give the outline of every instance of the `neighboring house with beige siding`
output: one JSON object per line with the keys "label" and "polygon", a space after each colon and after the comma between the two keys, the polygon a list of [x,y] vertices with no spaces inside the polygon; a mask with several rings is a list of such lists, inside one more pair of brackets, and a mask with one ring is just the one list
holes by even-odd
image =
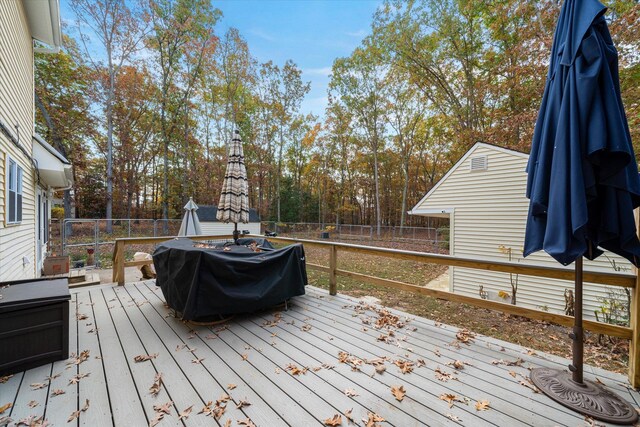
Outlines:
{"label": "neighboring house with beige siding", "polygon": [[[234,223],[225,223],[218,221],[216,217],[217,213],[217,206],[201,205],[197,211],[203,235],[232,235],[234,228]],[[260,235],[260,219],[256,210],[251,208],[249,214],[249,222],[246,224],[238,223],[238,229],[241,233],[244,230],[248,230],[252,235]]]}
{"label": "neighboring house with beige siding", "polygon": [[[408,214],[449,218],[450,224],[450,255],[487,260],[508,261],[509,257],[505,250],[511,249],[512,261],[526,264],[559,267],[563,266],[541,251],[524,259],[522,255],[529,202],[526,196],[527,175],[525,171],[529,155],[480,142],[474,145],[424,197]],[[517,305],[537,309],[547,309],[551,312],[563,313],[565,304],[564,289],[574,289],[572,282],[526,276],[514,276],[504,273],[454,267],[449,268],[450,291],[479,298],[480,285],[486,293],[486,297],[493,300],[502,301],[498,294],[501,290],[511,294],[510,279],[518,280]],[[592,271],[615,272],[614,265],[627,273],[631,273],[631,264],[617,255],[606,253],[594,261],[585,261],[584,268]],[[599,298],[606,298],[611,287],[586,283],[584,289],[584,316],[594,320],[594,310],[598,310],[602,304]]]}
{"label": "neighboring house with beige siding", "polygon": [[44,52],[58,50],[61,41],[59,7],[58,0],[2,0],[0,4],[0,281],[5,281],[39,276],[46,250],[51,204],[54,189],[68,188],[72,183],[70,163],[48,144],[34,133],[34,50],[34,39],[41,43],[37,49]]}

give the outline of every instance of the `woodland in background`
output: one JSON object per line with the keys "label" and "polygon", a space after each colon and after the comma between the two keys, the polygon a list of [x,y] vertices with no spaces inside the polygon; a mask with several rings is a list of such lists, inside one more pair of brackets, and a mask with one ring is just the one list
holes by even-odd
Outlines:
{"label": "woodland in background", "polygon": [[[178,218],[190,195],[199,204],[217,204],[226,165],[226,147],[235,125],[241,131],[250,183],[250,202],[265,221],[402,225],[424,221],[404,215],[477,140],[528,153],[545,81],[555,22],[561,5],[558,1],[482,0],[387,0],[373,16],[370,34],[349,57],[335,59],[328,93],[329,105],[323,118],[302,114],[301,103],[309,91],[301,70],[291,59],[284,64],[260,63],[252,55],[244,37],[234,28],[220,35],[215,28],[222,14],[207,0],[71,0],[75,16],[62,17],[75,23],[66,26],[64,48],[59,54],[36,54],[37,131],[68,156],[74,167],[75,187],[65,195],[68,216],[71,203],[78,218]],[[640,150],[640,5],[634,0],[607,1],[609,25],[620,56],[621,89],[637,154]]]}

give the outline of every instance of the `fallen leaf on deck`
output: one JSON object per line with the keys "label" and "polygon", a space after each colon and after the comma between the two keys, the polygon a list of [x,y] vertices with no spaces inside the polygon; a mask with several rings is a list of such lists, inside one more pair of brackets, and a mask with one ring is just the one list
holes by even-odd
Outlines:
{"label": "fallen leaf on deck", "polygon": [[149,425],[149,427],[154,427],[161,422],[164,417],[164,414],[158,412],[154,418],[150,420]]}
{"label": "fallen leaf on deck", "polygon": [[251,421],[252,420],[248,418],[244,420],[237,420],[238,425],[248,427],[256,427],[256,425]]}
{"label": "fallen leaf on deck", "polygon": [[228,384],[227,387],[229,390],[232,390],[236,388],[237,387],[236,384]]}
{"label": "fallen leaf on deck", "polygon": [[0,384],[6,383],[9,379],[13,377],[15,375],[7,375],[5,376],[0,376]]}
{"label": "fallen leaf on deck", "polygon": [[521,366],[524,361],[520,358],[518,358],[514,361],[506,361],[502,359],[497,360],[493,360],[491,363],[494,365],[499,365],[501,364],[507,366]]}
{"label": "fallen leaf on deck", "polygon": [[352,414],[353,408],[350,409],[345,411],[344,410],[345,419],[346,417],[349,422],[353,423],[354,421]]}
{"label": "fallen leaf on deck", "polygon": [[71,358],[74,360],[70,360],[67,364],[68,365],[78,365],[82,363],[88,359],[89,357],[90,351],[88,350],[83,350],[80,354],[79,356],[72,355]]}
{"label": "fallen leaf on deck", "polygon": [[349,397],[359,396],[359,394],[354,390],[349,388],[344,390],[344,394]]}
{"label": "fallen leaf on deck", "polygon": [[149,389],[150,394],[154,395],[152,396],[157,396],[161,388],[162,384],[162,373],[157,373],[154,378],[154,381],[152,385]]}
{"label": "fallen leaf on deck", "polygon": [[203,358],[194,358],[196,359],[192,359],[192,363],[197,364],[201,364],[201,362],[205,359]]}
{"label": "fallen leaf on deck", "polygon": [[439,349],[436,349],[433,351],[434,353],[437,357],[441,357],[441,355]]}
{"label": "fallen leaf on deck", "polygon": [[46,383],[34,383],[29,386],[34,390],[36,390],[44,388],[48,386],[48,384]]}
{"label": "fallen leaf on deck", "polygon": [[458,417],[451,414],[446,414],[446,417],[454,421],[461,422],[462,420]]}
{"label": "fallen leaf on deck", "polygon": [[82,373],[76,375],[70,379],[68,385],[77,384],[81,379],[89,376],[91,374],[89,373]]}
{"label": "fallen leaf on deck", "polygon": [[186,346],[186,344],[181,344],[183,345],[177,345],[175,351],[180,351],[180,350],[185,348]]}
{"label": "fallen leaf on deck", "polygon": [[248,354],[244,353],[246,354],[242,354],[241,357],[243,361],[247,361],[248,359]]}
{"label": "fallen leaf on deck", "polygon": [[60,394],[65,394],[65,391],[61,389],[56,389],[52,391],[52,395],[55,396],[62,395]]}
{"label": "fallen leaf on deck", "polygon": [[170,414],[172,405],[173,404],[172,400],[167,402],[161,405],[154,405],[153,408],[155,412],[165,414]]}
{"label": "fallen leaf on deck", "polygon": [[403,386],[392,386],[391,388],[391,392],[398,401],[402,401],[404,397],[406,394],[406,392]]}
{"label": "fallen leaf on deck", "polygon": [[28,406],[31,408],[33,408],[39,405],[38,401],[32,400],[28,402]]}
{"label": "fallen leaf on deck", "polygon": [[209,334],[204,337],[209,340],[216,339],[219,337],[217,335]]}
{"label": "fallen leaf on deck", "polygon": [[60,378],[61,373],[58,373],[51,376],[47,377],[46,376],[46,380],[50,382],[54,379],[58,378],[59,376]]}
{"label": "fallen leaf on deck", "polygon": [[464,362],[459,360],[455,360],[455,361],[447,363],[447,365],[452,366],[456,369],[459,370],[463,370],[465,365],[471,365],[467,362]]}
{"label": "fallen leaf on deck", "polygon": [[517,374],[516,373],[515,371],[509,371],[509,375],[510,375],[514,378],[515,378]]}
{"label": "fallen leaf on deck", "polygon": [[457,395],[448,393],[444,393],[440,395],[440,399],[445,401],[449,403],[449,408],[453,407],[455,401],[456,402],[466,403],[464,401],[457,397]]}
{"label": "fallen leaf on deck", "polygon": [[89,317],[86,315],[81,313],[77,313],[77,320],[85,320]]}
{"label": "fallen leaf on deck", "polygon": [[246,400],[240,400],[236,406],[236,409],[240,409],[244,407],[249,406],[252,404]]}
{"label": "fallen leaf on deck", "polygon": [[338,426],[342,425],[342,418],[339,414],[335,414],[334,416],[325,420],[324,419],[324,424],[328,426]]}
{"label": "fallen leaf on deck", "polygon": [[301,330],[306,332],[312,329],[312,326],[308,324],[304,324],[301,328]]}
{"label": "fallen leaf on deck", "polygon": [[406,360],[396,359],[393,363],[400,368],[401,372],[404,374],[411,373],[413,370],[414,363],[412,361]]}
{"label": "fallen leaf on deck", "polygon": [[363,418],[362,421],[366,423],[366,427],[375,427],[379,426],[376,423],[385,421],[385,419],[375,413],[369,412],[368,411],[367,418]]}
{"label": "fallen leaf on deck", "polygon": [[80,416],[81,412],[85,412],[89,407],[89,401],[88,398],[85,402],[85,404],[80,410],[74,411],[71,413],[67,421],[67,423],[68,423],[76,419]]}
{"label": "fallen leaf on deck", "polygon": [[476,334],[472,332],[465,328],[461,330],[456,333],[456,339],[461,342],[464,343],[468,344],[469,342],[473,342],[473,338],[475,338]]}
{"label": "fallen leaf on deck", "polygon": [[[37,418],[35,415],[31,415],[18,421],[15,425],[16,427],[20,426],[35,427],[49,427],[50,423],[45,419],[41,416]],[[9,421],[10,423],[10,418]]]}
{"label": "fallen leaf on deck", "polygon": [[192,404],[191,406],[180,412],[178,420],[187,419],[188,419],[191,412],[192,412],[193,406]]}
{"label": "fallen leaf on deck", "polygon": [[0,406],[0,414],[4,413],[5,411],[13,406],[13,403],[10,402],[2,406]]}
{"label": "fallen leaf on deck", "polygon": [[435,373],[436,377],[439,381],[446,382],[449,380],[457,380],[457,376],[456,378],[452,373],[449,373],[440,369],[440,367],[435,368]]}
{"label": "fallen leaf on deck", "polygon": [[309,368],[300,368],[298,367],[294,364],[289,364],[286,366],[286,370],[287,370],[293,375],[307,374],[306,373],[308,369]]}
{"label": "fallen leaf on deck", "polygon": [[476,401],[475,407],[477,411],[484,411],[489,409],[490,407],[490,402],[487,400]]}
{"label": "fallen leaf on deck", "polygon": [[224,427],[231,427],[232,423],[231,419],[227,419],[225,422]]}
{"label": "fallen leaf on deck", "polygon": [[426,366],[426,363],[424,359],[417,359],[416,363],[417,367],[422,367]]}
{"label": "fallen leaf on deck", "polygon": [[138,362],[142,362],[154,359],[158,356],[158,353],[153,353],[155,354],[147,355],[142,354],[134,357],[134,361],[138,363]]}

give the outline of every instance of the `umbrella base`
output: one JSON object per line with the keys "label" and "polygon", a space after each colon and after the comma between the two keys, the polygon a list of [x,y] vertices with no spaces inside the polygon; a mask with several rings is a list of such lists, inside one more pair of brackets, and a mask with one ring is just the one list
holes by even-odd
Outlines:
{"label": "umbrella base", "polygon": [[638,419],[638,414],[632,406],[619,396],[601,385],[594,382],[585,380],[583,384],[573,381],[571,372],[545,368],[532,369],[530,376],[533,383],[545,394],[552,399],[574,411],[601,421],[615,424],[626,425],[634,424]]}

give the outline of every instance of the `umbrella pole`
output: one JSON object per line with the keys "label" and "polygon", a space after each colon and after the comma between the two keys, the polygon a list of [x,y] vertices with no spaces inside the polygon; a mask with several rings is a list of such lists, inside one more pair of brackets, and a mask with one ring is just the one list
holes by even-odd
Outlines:
{"label": "umbrella pole", "polygon": [[569,335],[572,340],[573,359],[569,367],[570,371],[546,368],[537,368],[531,370],[530,378],[540,391],[557,402],[577,412],[605,422],[628,425],[633,424],[638,420],[638,414],[632,406],[618,395],[602,385],[595,382],[583,379],[584,342],[583,321],[583,257],[579,256],[575,262],[575,291],[574,326],[572,331]]}
{"label": "umbrella pole", "polygon": [[238,229],[238,226],[237,221],[235,224],[234,222],[234,227],[233,236],[234,242],[237,246],[238,243],[239,235]]}
{"label": "umbrella pole", "polygon": [[574,317],[574,323],[573,332],[569,335],[573,341],[572,347],[573,359],[573,363],[569,366],[569,370],[573,373],[572,378],[575,383],[583,384],[584,339],[583,322],[583,257],[581,256],[575,260],[575,294]]}

